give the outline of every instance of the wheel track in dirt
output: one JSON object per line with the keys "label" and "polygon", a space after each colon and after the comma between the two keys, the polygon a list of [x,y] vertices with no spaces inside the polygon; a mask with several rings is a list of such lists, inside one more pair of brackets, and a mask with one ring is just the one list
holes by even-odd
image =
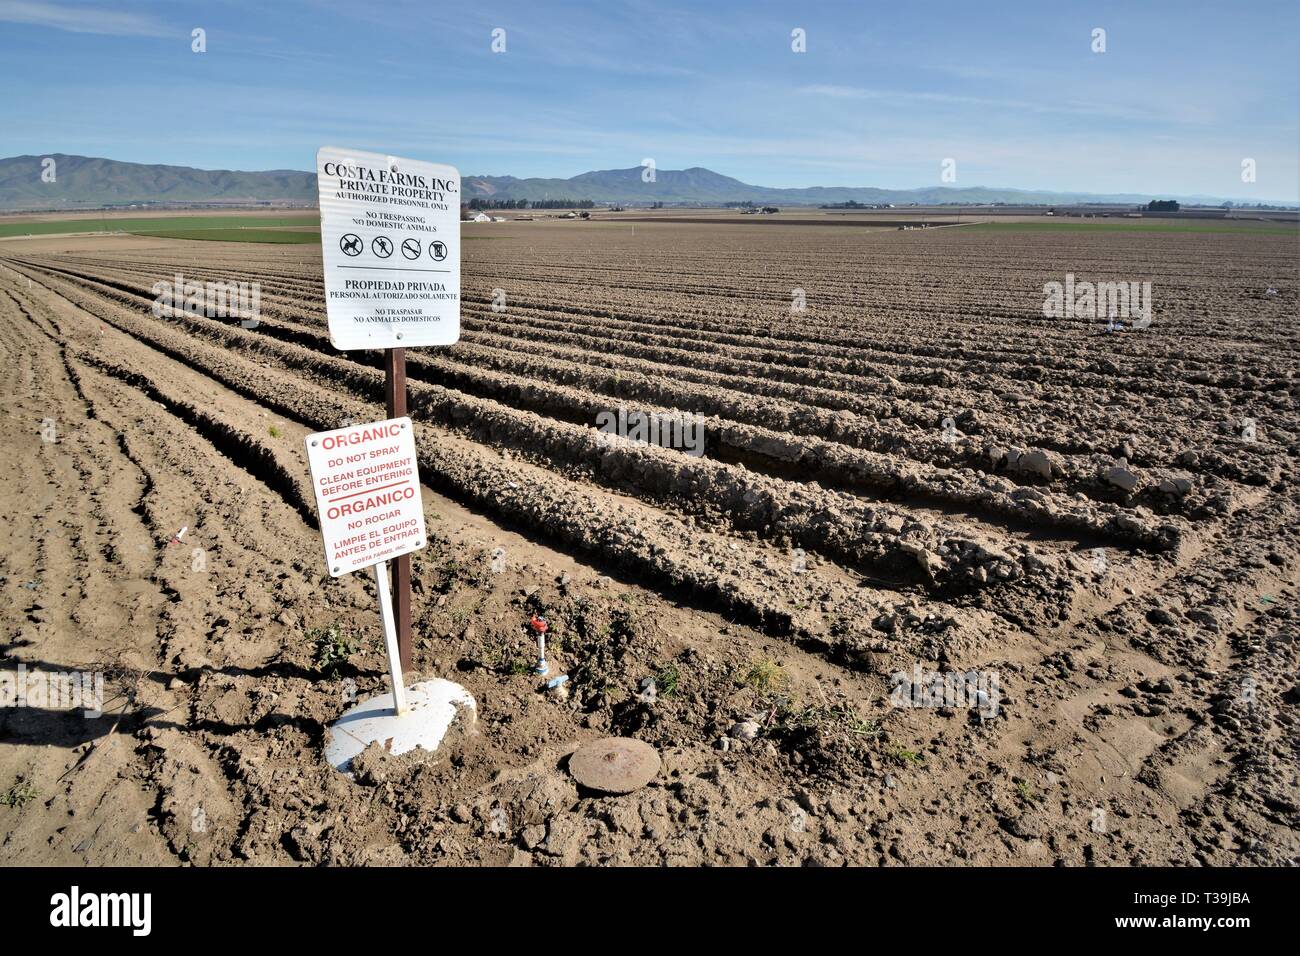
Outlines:
{"label": "wheel track in dirt", "polygon": [[[1283,631],[1295,627],[1300,565],[1300,542],[1295,537],[1270,545],[1264,529],[1295,521],[1296,499],[1276,496],[1258,510],[1243,512],[1188,551],[1183,562],[1143,576],[1141,586],[1121,587],[1130,569],[1114,566],[1060,625],[963,661],[963,667],[1003,673],[1002,690],[1012,702],[1000,719],[975,733],[994,742],[994,760],[1021,762],[1061,774],[1072,756],[1086,761],[1068,794],[1035,795],[1020,808],[1000,807],[1007,820],[1033,811],[1034,800],[1060,800],[1067,819],[1074,818],[1079,831],[1096,827],[1106,858],[1088,862],[1139,865],[1172,858],[1186,863],[1238,864],[1237,852],[1264,866],[1294,861],[1300,850],[1300,807],[1295,788],[1297,761],[1282,695],[1291,694],[1300,653]],[[894,724],[893,736],[906,742],[933,724],[922,716]],[[1177,615],[1151,639],[1135,639],[1159,610]],[[978,805],[985,799],[978,784],[965,787],[959,799]],[[1171,835],[1166,819],[1183,815],[1186,830]],[[1259,697],[1255,703],[1241,702],[1245,678]],[[1077,841],[1077,833],[1057,828],[1050,840]],[[1257,601],[1264,591],[1283,599],[1268,609]],[[949,739],[946,749],[961,749],[962,739]],[[986,825],[992,839],[1009,838]],[[1167,678],[1171,689],[1149,689]],[[1149,856],[1152,845],[1161,847],[1161,857]]]}
{"label": "wheel track in dirt", "polygon": [[[57,438],[50,445],[68,444],[69,463],[88,492],[79,500],[86,509],[84,516],[73,517],[81,563],[68,566],[89,568],[88,572],[74,577],[81,591],[69,619],[84,633],[106,628],[112,635],[141,628],[139,613],[148,617],[150,600],[142,583],[123,585],[122,577],[131,582],[152,581],[151,560],[141,556],[146,543],[132,519],[107,503],[125,500],[133,502],[129,512],[147,524],[146,501],[152,487],[148,473],[123,449],[121,435],[100,428],[94,406],[85,395],[63,346],[57,348],[58,365],[46,374],[65,376],[81,406],[66,419],[46,417],[53,425]],[[29,312],[18,298],[7,292],[20,313],[39,334],[52,337],[52,329]],[[95,620],[81,620],[77,610],[86,603],[102,607]],[[145,608],[121,605],[118,596],[145,598]],[[27,337],[18,347],[33,355],[41,354]],[[55,511],[47,509],[45,521],[52,526],[58,524]],[[103,450],[107,440],[117,447],[117,455]],[[105,622],[103,608],[114,609],[115,615]],[[89,425],[78,427],[77,420],[84,417]],[[93,588],[106,588],[103,594],[90,593]],[[24,327],[18,324],[11,331],[16,334]]]}
{"label": "wheel track in dirt", "polygon": [[[19,708],[0,715],[12,759],[30,766],[35,780],[59,780],[59,793],[42,795],[65,815],[59,830],[41,838],[56,860],[66,863],[84,862],[86,849],[102,835],[95,815],[119,813],[143,821],[149,807],[135,786],[117,782],[140,777],[129,746],[109,729],[130,704],[116,668],[122,665],[150,669],[156,660],[155,625],[168,597],[158,576],[143,504],[153,489],[147,472],[127,451],[62,346],[51,347],[53,326],[29,307],[22,293],[6,288],[0,300],[5,316],[0,348],[13,365],[39,363],[41,370],[30,393],[42,402],[30,426],[22,427],[21,440],[37,442],[42,418],[53,421],[58,440],[40,443],[41,476],[26,476],[26,486],[4,496],[7,503],[22,503],[23,518],[8,517],[18,560],[22,540],[35,542],[35,611],[12,639],[6,656],[38,671],[104,675],[103,718],[84,717],[81,712]],[[155,852],[153,837],[138,828],[117,838],[102,858],[107,862],[141,862]],[[5,390],[11,401],[26,402],[19,390]],[[19,822],[22,829],[40,825],[36,819]],[[31,529],[17,527],[29,519]]]}
{"label": "wheel track in dirt", "polygon": [[[221,694],[232,672],[273,668],[278,648],[243,650],[240,640],[210,641],[211,633],[225,631],[225,614],[240,621],[246,636],[271,614],[270,594],[283,590],[282,558],[257,544],[298,538],[298,554],[319,543],[301,515],[285,521],[293,506],[261,488],[265,462],[257,462],[244,479],[226,474],[227,451],[236,463],[247,457],[244,445],[229,443],[229,426],[200,409],[201,402],[244,422],[263,414],[247,401],[243,405],[192,370],[164,358],[115,329],[95,335],[103,320],[64,304],[63,314],[34,319],[41,305],[22,310],[73,375],[91,419],[111,428],[119,440],[113,444],[145,478],[137,505],[125,513],[138,512],[162,609],[153,622],[136,628],[146,668],[179,675],[193,687],[152,689],[131,716],[124,733],[148,722],[150,743],[116,755],[113,771],[150,787],[157,799],[150,812],[173,853],[193,856],[191,812],[204,807],[209,842],[233,841],[247,824],[238,811],[243,788],[220,770],[220,756],[230,735],[257,738],[259,728],[228,725],[200,715],[199,700]],[[100,353],[125,349],[156,374],[162,371],[168,387],[136,389],[142,376]],[[78,595],[77,606],[95,618],[106,613],[108,593],[102,590]],[[345,581],[314,604],[327,605],[364,591],[357,582]],[[107,588],[122,584],[111,570],[90,564],[73,568],[83,577],[108,575]],[[165,529],[174,529],[188,519],[190,532],[181,548],[167,546]],[[302,692],[316,699],[337,694],[334,685],[302,682]],[[323,728],[309,721],[303,730],[315,745]],[[195,567],[189,546],[202,543],[203,567]],[[377,675],[384,672],[379,654],[371,654],[369,663]],[[101,637],[93,642],[98,652],[110,651],[112,642]],[[182,725],[195,736],[184,740],[176,731]],[[39,343],[28,343],[29,353],[42,354]],[[171,713],[188,711],[183,725]]]}

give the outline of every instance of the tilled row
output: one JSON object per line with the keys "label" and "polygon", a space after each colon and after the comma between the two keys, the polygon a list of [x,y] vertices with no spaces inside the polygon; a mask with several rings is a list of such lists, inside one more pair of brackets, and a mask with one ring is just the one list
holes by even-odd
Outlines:
{"label": "tilled row", "polygon": [[[1295,375],[1258,377],[1248,368],[1233,370],[1241,387],[1218,387],[1218,363],[1198,362],[1166,340],[1143,340],[1141,349],[1109,346],[1103,358],[1085,341],[1086,356],[1071,365],[1101,377],[1081,381],[1073,374],[1046,367],[1074,340],[1056,335],[1044,339],[1030,326],[1018,327],[1016,336],[990,335],[972,326],[964,341],[989,341],[988,346],[923,346],[951,351],[952,359],[930,358],[919,373],[913,361],[900,366],[897,356],[874,354],[869,371],[856,373],[781,364],[781,356],[760,353],[737,359],[734,347],[717,345],[714,338],[697,341],[671,324],[674,320],[651,316],[589,318],[573,307],[513,300],[505,318],[489,311],[490,295],[465,294],[467,328],[480,327],[522,340],[525,349],[539,339],[573,343],[586,353],[635,355],[677,367],[709,368],[742,376],[751,390],[768,383],[796,382],[814,387],[835,385],[847,398],[856,393],[877,396],[872,412],[883,420],[899,416],[889,403],[917,401],[923,409],[911,422],[921,428],[935,427],[934,405],[957,412],[971,399],[970,382],[979,382],[979,409],[1001,409],[1003,414],[978,422],[981,433],[1014,444],[1038,446],[1062,453],[1105,452],[1139,423],[1153,436],[1164,435],[1173,426],[1202,423],[1201,440],[1211,441],[1231,435],[1237,419],[1293,402]],[[216,278],[275,279],[267,301],[274,302],[277,289],[291,294],[283,300],[287,309],[323,322],[318,279],[286,278],[281,272],[245,273],[242,262],[236,272],[222,271]],[[806,348],[814,357],[819,349],[804,344],[818,339],[824,320],[814,329],[797,322],[757,328],[758,335],[740,336],[737,343],[763,346],[781,340],[781,354]],[[861,332],[876,346],[897,349],[910,358],[920,340],[935,342],[939,338],[931,329],[895,343],[886,328]],[[1034,407],[1048,414],[1026,418],[1017,394],[1032,391]],[[156,279],[159,267],[141,263],[141,279]],[[962,357],[980,358],[992,348],[993,363],[974,365]],[[1181,378],[1196,381],[1195,387],[1169,388]],[[856,346],[839,350],[848,356],[863,350]],[[667,323],[676,337],[658,335]],[[1017,348],[1015,343],[1028,337],[1034,344]],[[712,352],[721,352],[726,363],[720,366]],[[128,266],[109,265],[114,276]],[[1157,464],[1154,448],[1145,464]],[[1063,388],[1076,393],[1056,399]],[[582,341],[566,337],[587,334]],[[1001,374],[1014,368],[1014,378]],[[792,324],[799,334],[790,339]]]}
{"label": "tilled row", "polygon": [[[612,343],[595,328],[586,333],[559,331],[547,319],[526,315],[496,316],[470,305],[463,318],[466,342],[485,341],[518,351],[535,352],[555,343],[554,354],[585,364],[659,374],[668,367],[674,379],[712,385],[744,395],[769,396],[817,409],[850,412],[877,423],[894,422],[915,426],[916,432],[874,426],[887,442],[894,435],[938,435],[947,416],[957,417],[961,429],[998,442],[1041,448],[1065,455],[1112,455],[1141,431],[1146,439],[1129,458],[1143,467],[1167,466],[1190,445],[1219,445],[1252,458],[1248,471],[1274,472],[1281,449],[1275,445],[1244,447],[1238,439],[1241,419],[1250,415],[1275,421],[1293,401],[1286,393],[1268,393],[1244,402],[1239,396],[1213,395],[1183,396],[1154,404],[1145,398],[1127,398],[1065,381],[1049,384],[985,381],[977,390],[960,382],[907,385],[893,379],[780,368],[758,362],[693,353],[674,347],[623,341]],[[821,436],[854,444],[854,434],[838,428]],[[1280,420],[1278,442],[1290,438],[1285,418]],[[987,461],[964,461],[973,467],[987,467]],[[937,456],[933,463],[960,464]],[[946,446],[934,454],[954,454]]]}
{"label": "tilled row", "polygon": [[[418,443],[423,475],[436,487],[499,516],[538,530],[545,536],[671,586],[681,587],[771,630],[809,639],[848,660],[868,642],[862,628],[891,610],[898,599],[810,562],[807,568],[794,567],[785,553],[696,528],[691,522],[591,488],[519,461],[499,458],[479,446],[430,428]],[[137,313],[54,278],[41,278],[52,290],[159,351],[204,372],[236,392],[314,428],[337,426],[340,414],[360,418],[374,413],[371,403],[338,392],[344,376],[350,393],[372,396],[380,390],[376,371],[299,351],[303,376],[269,375],[267,366],[239,353],[249,345],[248,355],[267,357],[264,341],[238,342],[243,330],[196,323],[197,337],[141,318]],[[979,622],[976,629],[996,631],[996,620],[984,612],[952,610],[949,617]],[[909,637],[902,628],[890,638],[897,643]],[[916,619],[918,627],[929,625],[935,614]],[[310,381],[316,374],[330,384],[323,387]],[[226,342],[227,349],[205,344],[204,340]],[[185,400],[170,394],[168,402],[182,406]],[[419,389],[413,389],[416,404],[424,400]],[[152,385],[165,395],[165,382]]]}
{"label": "tilled row", "polygon": [[[533,312],[562,324],[596,326],[604,337],[618,331],[642,340],[701,351],[753,348],[763,352],[767,363],[810,367],[878,378],[883,368],[900,381],[932,386],[934,372],[949,371],[971,376],[1000,378],[1010,367],[1022,375],[1027,365],[1043,380],[1071,373],[1095,373],[1104,377],[1106,389],[1175,398],[1190,385],[1248,392],[1282,390],[1294,383],[1266,369],[1230,368],[1168,340],[1144,340],[1141,350],[1109,350],[1102,361],[1087,340],[1060,336],[1050,322],[1017,323],[1014,333],[988,334],[989,313],[961,318],[972,334],[943,341],[942,328],[923,329],[903,323],[906,333],[890,333],[891,324],[875,317],[869,329],[859,319],[783,316],[780,323],[727,316],[724,329],[716,316],[689,320],[669,297],[655,313],[633,313],[572,303],[572,297],[540,298],[546,284],[527,283],[528,295],[517,292],[510,276],[493,280],[507,283],[511,314]],[[304,277],[300,280],[280,279],[304,294],[309,309],[319,313],[319,279]],[[494,296],[489,288],[479,293],[471,286],[462,297],[467,305],[490,306]],[[928,371],[915,373],[918,358]],[[1094,388],[1099,382],[1090,379],[1079,383]],[[270,272],[249,276],[275,278]],[[144,267],[156,277],[156,267]],[[235,272],[248,268],[241,262]],[[121,264],[104,264],[116,270]]]}
{"label": "tilled row", "polygon": [[[954,432],[950,440],[886,432],[851,416],[741,396],[739,392],[683,385],[638,373],[602,375],[574,362],[532,360],[519,353],[470,345],[458,348],[452,357],[413,355],[409,362],[415,374],[429,373],[468,393],[577,424],[596,423],[612,404],[601,395],[643,401],[633,412],[657,423],[680,419],[680,407],[712,415],[701,424],[711,452],[721,458],[746,462],[764,472],[789,470],[831,485],[889,495],[917,496],[991,515],[1060,529],[1063,533],[1097,535],[1143,547],[1174,548],[1181,530],[1148,511],[1105,501],[1116,489],[1104,482],[1109,455],[1071,461],[1040,451],[999,447]],[[1228,510],[1231,491],[1175,482],[1180,476],[1166,470],[1151,470],[1144,489],[1122,503],[1130,506],[1148,504],[1170,513],[1184,508],[1210,514]],[[261,331],[324,352],[330,347],[324,333],[290,319],[267,319]],[[549,443],[523,433],[516,440],[520,448],[541,446],[538,453],[554,456]],[[144,297],[138,286],[114,278],[105,283],[120,291]],[[1018,487],[1030,481],[1062,483],[1063,491]],[[1018,481],[987,474],[1005,461]],[[484,367],[506,371],[480,371],[463,363],[468,357]],[[1100,502],[1080,501],[1069,493],[1085,492]],[[818,432],[835,431],[838,441],[817,437]],[[901,456],[922,462],[915,466],[899,461]],[[964,470],[954,473],[942,465],[957,465]],[[66,270],[75,277],[90,278],[86,273]],[[548,379],[570,382],[571,386],[552,384]]]}
{"label": "tilled row", "polygon": [[[650,447],[610,442],[607,433],[519,410],[522,406],[594,420],[606,404],[589,392],[499,373],[478,375],[471,384],[493,396],[487,401],[452,390],[433,390],[424,402],[431,419],[453,423],[479,440],[509,444],[555,467],[589,469],[597,478],[657,502],[674,501],[687,490],[686,506],[702,518],[725,516],[733,526],[829,555],[861,570],[893,575],[917,565],[922,576],[938,586],[971,587],[1043,570],[1039,559],[1021,545],[1017,560],[1002,562],[999,551],[943,525],[930,528],[903,512],[867,504],[851,496],[762,475],[710,459],[696,459]],[[814,439],[801,439],[715,417],[704,421],[704,432],[721,445],[765,459],[798,465],[800,471],[894,494],[933,499],[1020,521],[1115,539],[1141,548],[1175,548],[1185,528],[1139,509],[1125,510],[1114,504],[1087,502],[1026,488],[997,477],[901,465],[896,459]],[[409,360],[413,376],[433,369],[440,378],[464,377],[464,369],[444,360],[420,356]],[[325,336],[297,326],[286,336],[322,354],[329,347]],[[671,423],[675,410],[651,406],[640,410]],[[280,320],[265,320],[258,331],[276,333]],[[196,328],[212,324],[179,315],[176,320]],[[353,367],[350,361],[329,358],[340,370]],[[293,345],[286,345],[285,363],[294,364]],[[130,302],[131,291],[113,290]],[[413,380],[413,395],[422,394]]]}
{"label": "tilled row", "polygon": [[[649,291],[668,314],[714,316],[715,324],[729,326],[761,314],[773,315],[794,285],[808,291],[809,311],[834,320],[829,329],[854,325],[853,317],[866,315],[872,340],[888,340],[891,330],[905,330],[904,345],[917,328],[928,345],[966,319],[994,317],[1018,320],[1041,316],[1043,283],[1071,272],[1082,278],[1143,278],[1157,286],[1159,314],[1172,316],[1182,333],[1175,342],[1163,337],[1143,344],[1168,353],[1222,333],[1217,321],[1225,306],[1230,317],[1244,301],[1264,299],[1266,288],[1295,274],[1294,246],[1281,235],[1216,237],[1236,254],[1210,252],[1203,236],[1083,235],[990,237],[975,231],[955,231],[910,242],[860,235],[846,243],[826,234],[807,242],[766,242],[752,233],[740,250],[717,243],[644,249],[640,244],[612,241],[566,261],[541,249],[519,257],[521,243],[494,243],[476,250],[469,276],[516,278],[565,302],[580,292],[615,310],[635,308],[637,298]],[[1241,329],[1236,341],[1276,340],[1278,334],[1254,325]],[[952,341],[960,349],[980,349],[981,338],[969,335]],[[1294,293],[1283,286],[1273,304],[1294,303]],[[1212,371],[1224,370],[1202,351],[1196,358]],[[1070,341],[1049,343],[1072,350]],[[931,318],[926,309],[942,309]],[[1030,347],[1031,358],[1043,349]]]}

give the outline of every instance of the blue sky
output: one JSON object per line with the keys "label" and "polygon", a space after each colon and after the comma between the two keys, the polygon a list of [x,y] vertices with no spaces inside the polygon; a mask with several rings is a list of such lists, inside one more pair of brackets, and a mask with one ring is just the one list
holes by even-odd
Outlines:
{"label": "blue sky", "polygon": [[[0,155],[61,152],[209,168],[312,169],[316,146],[329,143],[451,163],[467,174],[569,176],[592,169],[632,167],[649,157],[662,169],[699,166],[768,186],[848,185],[904,188],[939,184],[942,160],[956,159],[957,185],[1220,196],[1297,201],[1300,190],[1300,3],[1287,2],[999,2],[699,3],[410,2],[406,0],[272,0],[215,2],[0,0]],[[191,30],[206,30],[207,53],[191,53]],[[806,30],[807,53],[791,52],[793,28]],[[1256,160],[1256,183],[1241,182],[1242,159]],[[1106,53],[1092,52],[1092,30],[1106,29]],[[505,29],[506,53],[491,52],[493,29]]]}

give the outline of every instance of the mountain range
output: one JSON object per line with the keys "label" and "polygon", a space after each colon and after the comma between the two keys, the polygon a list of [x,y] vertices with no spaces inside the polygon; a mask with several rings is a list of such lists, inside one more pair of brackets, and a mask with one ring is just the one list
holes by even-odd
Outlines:
{"label": "mountain range", "polygon": [[899,204],[988,203],[1047,204],[1091,201],[1132,203],[1149,201],[1151,196],[1135,194],[1098,197],[1083,193],[1039,192],[1002,188],[937,186],[903,190],[872,187],[818,187],[786,188],[755,186],[699,166],[680,170],[655,170],[653,182],[645,182],[646,171],[642,166],[589,172],[566,179],[464,176],[462,188],[467,200],[475,197],[536,200],[562,198],[622,203],[642,203],[651,202],[709,204],[752,201],[757,204],[820,205],[854,201],[865,204]]}
{"label": "mountain range", "polygon": [[[854,201],[866,204],[1006,203],[1011,204],[1144,203],[1153,198],[1172,198],[1191,203],[1219,205],[1228,200],[1220,197],[1033,191],[1008,188],[936,186],[902,190],[871,187],[828,187],[778,188],[752,185],[701,167],[678,170],[656,169],[652,182],[641,165],[630,168],[587,172],[567,179],[476,175],[462,177],[463,202],[476,198],[525,200],[566,199],[628,204],[651,203],[713,205],[751,201],[758,204],[817,205]],[[180,166],[150,165],[64,154],[46,154],[0,158],[0,210],[84,209],[137,204],[249,204],[260,203],[314,205],[317,198],[315,173],[293,170],[248,171],[206,170]],[[55,181],[47,183],[41,172],[52,167]]]}
{"label": "mountain range", "polygon": [[[0,210],[93,208],[144,203],[176,203],[209,202],[246,203],[262,201],[314,204],[317,198],[315,173],[287,170],[247,172],[160,165],[149,165],[57,153],[20,156],[0,160]],[[41,174],[51,168],[55,181],[47,183]],[[44,162],[53,159],[53,168]]]}

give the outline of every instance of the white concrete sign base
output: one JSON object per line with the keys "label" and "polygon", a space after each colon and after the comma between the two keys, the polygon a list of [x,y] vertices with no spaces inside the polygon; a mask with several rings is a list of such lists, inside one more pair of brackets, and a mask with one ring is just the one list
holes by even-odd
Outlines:
{"label": "white concrete sign base", "polygon": [[418,747],[435,752],[455,720],[476,722],[477,710],[473,696],[461,685],[442,679],[433,679],[405,688],[407,710],[400,715],[396,712],[392,693],[380,695],[360,701],[347,710],[328,730],[325,748],[325,759],[337,770],[346,772],[354,758],[373,742],[378,741],[387,752],[394,754],[405,753]]}

